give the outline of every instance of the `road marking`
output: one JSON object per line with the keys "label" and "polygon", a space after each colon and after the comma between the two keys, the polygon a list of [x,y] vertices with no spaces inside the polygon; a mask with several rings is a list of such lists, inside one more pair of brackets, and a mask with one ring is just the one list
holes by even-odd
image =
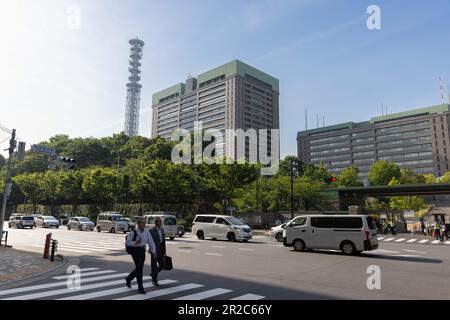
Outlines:
{"label": "road marking", "polygon": [[395,257],[418,257],[420,256],[414,255],[395,255]]}
{"label": "road marking", "polygon": [[185,250],[177,250],[177,252],[186,253],[190,253],[193,251]]}
{"label": "road marking", "polygon": [[[0,291],[0,296],[5,295],[31,291],[43,289],[53,288],[54,287],[65,286],[67,285],[67,281],[61,281],[63,282],[58,282],[47,284],[37,285],[17,288]],[[83,279],[83,273],[81,273],[81,284],[82,284],[95,281],[106,280],[113,278],[124,277],[128,275],[128,273],[113,274],[111,275],[102,276]]]}
{"label": "road marking", "polygon": [[205,255],[221,256],[222,256],[222,254],[212,253],[206,252]]}
{"label": "road marking", "polygon": [[[120,288],[100,291],[84,294],[72,296],[67,297],[58,299],[56,300],[82,300],[95,299],[95,298],[107,296],[116,294],[125,293],[132,291],[134,292],[135,289],[126,287],[122,287]],[[179,281],[167,279],[169,280],[163,280],[159,281],[159,284],[163,285],[167,284],[171,284]],[[144,288],[149,288],[153,286],[153,284],[149,282],[148,283],[144,283]],[[136,283],[136,279],[132,283]]]}
{"label": "road marking", "polygon": [[440,243],[440,240],[435,240],[430,243],[432,244],[436,244]]}
{"label": "road marking", "polygon": [[238,248],[238,250],[245,251],[254,251],[254,249],[246,248]]}
{"label": "road marking", "polygon": [[269,244],[269,246],[282,247],[283,247],[283,245],[275,244]]}
{"label": "road marking", "polygon": [[201,287],[203,287],[203,285],[193,283],[189,283],[184,285],[172,287],[170,288],[162,289],[155,291],[148,292],[145,294],[140,294],[119,298],[113,300],[145,300],[157,297],[171,294],[183,291],[194,289]]}
{"label": "road marking", "polygon": [[394,240],[396,238],[388,238],[384,240],[386,242]]}
{"label": "road marking", "polygon": [[386,238],[385,237],[378,237],[378,240],[382,240]]}
{"label": "road marking", "polygon": [[98,247],[94,248],[86,246],[70,244],[58,244],[57,249],[65,250],[69,249],[70,250],[74,249],[79,250],[87,250],[97,252],[103,252],[106,250],[104,249],[99,249]]}
{"label": "road marking", "polygon": [[[87,276],[96,275],[109,273],[113,273],[116,271],[110,270],[104,270],[100,271],[97,271],[85,273],[84,273],[80,275],[84,277]],[[67,274],[69,275],[65,275],[53,277],[53,279],[60,280],[64,279],[68,279],[68,278],[73,276],[73,274]]]}
{"label": "road marking", "polygon": [[[66,294],[100,288],[105,287],[122,284],[125,284],[125,279],[121,279],[119,280],[99,283],[88,285],[83,285],[83,283],[79,289],[71,289],[67,288],[49,291],[41,292],[30,294],[19,296],[14,296],[2,300],[27,300],[53,296],[58,295]],[[143,277],[144,280],[148,280],[152,277],[147,276]],[[121,275],[123,277],[127,275],[127,272]]]}
{"label": "road marking", "polygon": [[372,253],[397,253],[397,254],[401,252],[397,251],[394,251],[382,249],[377,249],[369,252]]}
{"label": "road marking", "polygon": [[396,239],[395,242],[401,242],[407,239],[403,238],[398,238],[400,239]]}
{"label": "road marking", "polygon": [[[82,253],[90,253],[91,251],[84,250],[68,249],[63,248],[59,247],[58,249],[63,250],[61,251],[66,251]],[[43,248],[46,246],[42,245],[32,245],[35,247]]]}
{"label": "road marking", "polygon": [[426,254],[426,252],[412,250],[404,249],[402,250],[406,252],[417,253]]}
{"label": "road marking", "polygon": [[264,298],[264,296],[262,296],[254,294],[246,294],[241,296],[240,296],[230,299],[231,300],[260,300]]}
{"label": "road marking", "polygon": [[213,246],[215,245],[211,246],[214,248],[219,248],[224,249],[227,247],[223,246]]}
{"label": "road marking", "polygon": [[426,240],[421,240],[417,243],[422,243],[420,244],[426,243],[429,241],[425,239]]}
{"label": "road marking", "polygon": [[219,288],[218,288],[210,290],[197,293],[180,297],[179,297],[172,300],[200,300],[205,299],[216,296],[231,292],[233,291],[231,290]]}
{"label": "road marking", "polygon": [[444,243],[450,245],[450,241],[447,241]]}
{"label": "road marking", "polygon": [[419,239],[409,239],[411,240],[408,240],[405,242],[412,243],[418,240]]}

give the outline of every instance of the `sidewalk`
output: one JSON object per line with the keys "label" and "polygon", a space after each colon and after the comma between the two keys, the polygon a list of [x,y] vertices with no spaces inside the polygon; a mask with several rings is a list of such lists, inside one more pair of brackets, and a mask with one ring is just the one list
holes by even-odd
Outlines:
{"label": "sidewalk", "polygon": [[52,272],[64,266],[66,262],[56,256],[54,262],[42,258],[42,254],[18,250],[8,247],[1,246],[0,249],[0,288],[18,281],[30,279],[35,277],[39,277]]}

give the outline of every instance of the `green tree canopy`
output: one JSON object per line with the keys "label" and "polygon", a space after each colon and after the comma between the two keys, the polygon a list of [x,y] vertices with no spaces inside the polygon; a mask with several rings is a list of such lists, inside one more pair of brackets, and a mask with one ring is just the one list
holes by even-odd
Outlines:
{"label": "green tree canopy", "polygon": [[390,181],[394,178],[399,179],[401,175],[400,167],[392,161],[381,160],[375,162],[371,167],[368,178],[370,185],[388,185]]}

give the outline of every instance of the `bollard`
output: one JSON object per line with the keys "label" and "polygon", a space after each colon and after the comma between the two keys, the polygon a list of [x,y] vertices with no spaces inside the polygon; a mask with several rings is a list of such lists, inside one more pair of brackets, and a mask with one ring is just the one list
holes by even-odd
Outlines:
{"label": "bollard", "polygon": [[48,259],[48,255],[49,249],[51,238],[52,233],[48,233],[46,236],[45,244],[44,248],[44,252],[43,257],[44,259]]}
{"label": "bollard", "polygon": [[50,261],[54,262],[54,256],[56,250],[57,252],[57,245],[58,241],[53,239],[52,238],[52,243],[51,252]]}

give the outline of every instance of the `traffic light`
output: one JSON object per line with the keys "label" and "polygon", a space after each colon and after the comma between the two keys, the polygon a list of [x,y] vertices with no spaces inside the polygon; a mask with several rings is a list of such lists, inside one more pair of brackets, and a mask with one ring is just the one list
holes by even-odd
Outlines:
{"label": "traffic light", "polygon": [[24,160],[25,156],[25,142],[19,142],[18,147],[17,155],[17,159],[19,162]]}
{"label": "traffic light", "polygon": [[65,163],[66,167],[66,169],[70,170],[74,169],[75,159],[73,159],[66,157],[60,157],[60,161]]}
{"label": "traffic light", "polygon": [[329,177],[327,177],[323,179],[324,182],[329,183],[335,182],[337,181],[337,177],[333,176]]}

